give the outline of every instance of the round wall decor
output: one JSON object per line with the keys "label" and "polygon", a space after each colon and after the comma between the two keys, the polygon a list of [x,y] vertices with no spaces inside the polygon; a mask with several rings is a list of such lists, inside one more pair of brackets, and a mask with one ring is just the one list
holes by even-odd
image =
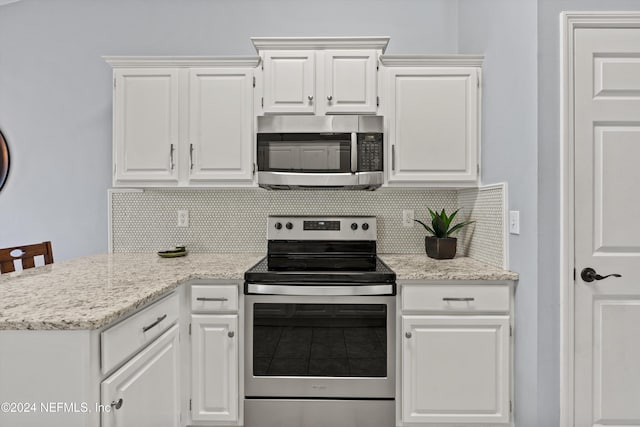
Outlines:
{"label": "round wall decor", "polygon": [[1,131],[0,132],[0,189],[1,191],[7,179],[9,171],[10,160],[9,151],[8,145]]}

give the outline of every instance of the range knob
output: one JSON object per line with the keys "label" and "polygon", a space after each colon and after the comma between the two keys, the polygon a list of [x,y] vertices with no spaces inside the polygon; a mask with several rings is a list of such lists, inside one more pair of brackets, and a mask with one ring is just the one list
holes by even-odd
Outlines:
{"label": "range knob", "polygon": [[368,222],[367,224],[366,222],[362,224],[362,229],[366,231],[367,229],[368,231],[369,227]]}
{"label": "range knob", "polygon": [[278,222],[275,223],[275,228],[278,230],[282,229],[282,223]]}
{"label": "range knob", "polygon": [[353,230],[357,230],[358,226],[357,223],[352,223],[351,225],[351,229]]}
{"label": "range knob", "polygon": [[286,228],[289,230],[291,230],[293,228],[293,224],[291,222],[287,222],[286,224]]}

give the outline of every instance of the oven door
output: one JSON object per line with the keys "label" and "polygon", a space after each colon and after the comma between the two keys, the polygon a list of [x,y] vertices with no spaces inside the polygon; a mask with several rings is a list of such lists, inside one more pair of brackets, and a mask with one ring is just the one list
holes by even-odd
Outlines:
{"label": "oven door", "polygon": [[245,387],[246,398],[371,398],[386,399],[395,397],[395,300],[394,296],[280,295],[246,295]]}

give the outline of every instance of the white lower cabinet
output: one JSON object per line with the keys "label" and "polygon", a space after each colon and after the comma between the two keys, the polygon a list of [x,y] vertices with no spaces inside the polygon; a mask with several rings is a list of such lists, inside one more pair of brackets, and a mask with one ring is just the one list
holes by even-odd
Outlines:
{"label": "white lower cabinet", "polygon": [[178,341],[179,331],[178,326],[174,325],[157,339],[128,362],[103,381],[101,385],[101,403],[105,409],[102,413],[102,427],[180,427],[179,392],[179,348]]}
{"label": "white lower cabinet", "polygon": [[238,420],[238,315],[192,315],[192,400],[191,413],[193,421],[227,421],[234,422]]}
{"label": "white lower cabinet", "polygon": [[200,284],[194,283],[191,287],[191,324],[190,329],[191,341],[190,345],[191,357],[190,416],[194,425],[239,425],[242,421],[240,414],[240,389],[239,385],[240,341],[242,337],[238,312],[240,302],[239,287],[238,283],[214,283]]}
{"label": "white lower cabinet", "polygon": [[[399,416],[402,425],[449,426],[509,426],[511,422],[511,293],[509,284],[495,285],[444,285],[440,283],[432,287],[428,284],[412,285],[401,288],[401,311],[399,344],[401,355]],[[425,302],[422,310],[415,301]]]}

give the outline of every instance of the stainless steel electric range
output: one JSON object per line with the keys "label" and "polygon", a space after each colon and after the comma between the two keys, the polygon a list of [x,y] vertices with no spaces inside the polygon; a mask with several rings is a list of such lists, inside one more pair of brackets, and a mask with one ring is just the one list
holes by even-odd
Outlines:
{"label": "stainless steel electric range", "polygon": [[377,233],[376,218],[368,216],[330,217],[272,217],[268,218],[268,251],[266,257],[245,273],[246,336],[245,351],[245,427],[262,427],[392,427],[395,422],[395,273],[377,257],[376,248]]}

